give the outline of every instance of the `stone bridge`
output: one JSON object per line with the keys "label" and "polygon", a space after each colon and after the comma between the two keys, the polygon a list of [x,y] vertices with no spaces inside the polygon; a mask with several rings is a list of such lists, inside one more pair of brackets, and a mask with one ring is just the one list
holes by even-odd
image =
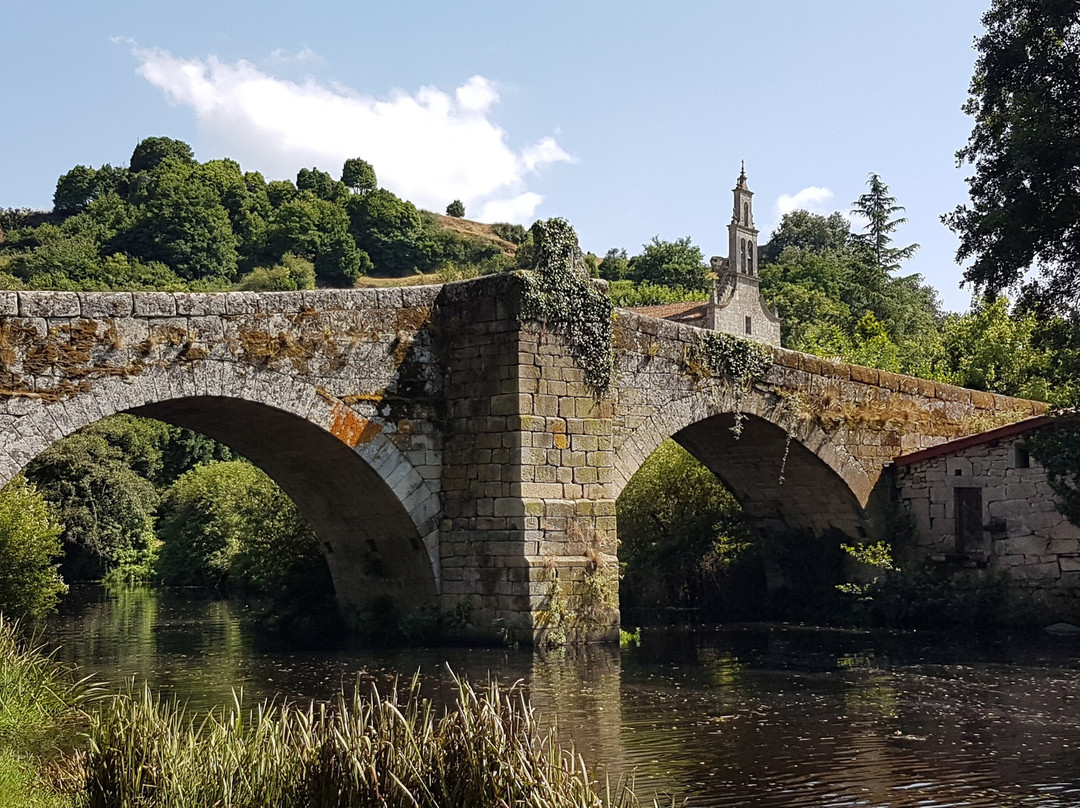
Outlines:
{"label": "stone bridge", "polygon": [[614,328],[617,380],[608,397],[595,401],[560,335],[517,318],[521,282],[510,274],[443,286],[274,293],[118,293],[0,292],[0,483],[6,483],[48,445],[103,417],[127,411],[199,431],[230,446],[269,473],[294,500],[321,540],[341,603],[356,610],[387,597],[402,614],[424,609],[468,614],[472,636],[538,640],[546,631],[572,631],[580,636],[610,637],[618,626],[615,498],[661,441],[671,436],[712,469],[733,492],[758,530],[837,531],[853,538],[881,536],[884,526],[883,466],[895,455],[1041,411],[1041,405],[779,350],[765,376],[746,385],[705,374],[689,359],[702,331],[620,310]]}

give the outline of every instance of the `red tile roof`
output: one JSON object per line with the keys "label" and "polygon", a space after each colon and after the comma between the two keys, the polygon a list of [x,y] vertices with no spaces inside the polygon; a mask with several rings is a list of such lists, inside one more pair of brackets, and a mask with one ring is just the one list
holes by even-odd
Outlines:
{"label": "red tile roof", "polygon": [[670,319],[676,317],[683,319],[694,317],[702,317],[706,314],[707,301],[690,301],[686,302],[648,306],[629,307],[629,310],[636,313],[662,319]]}
{"label": "red tile roof", "polygon": [[972,435],[952,440],[924,449],[898,456],[892,462],[898,466],[905,466],[950,454],[954,454],[970,447],[1015,436],[1029,433],[1044,426],[1065,421],[1075,421],[1078,417],[1076,412],[1058,415],[1041,415],[1025,419],[1018,422]]}

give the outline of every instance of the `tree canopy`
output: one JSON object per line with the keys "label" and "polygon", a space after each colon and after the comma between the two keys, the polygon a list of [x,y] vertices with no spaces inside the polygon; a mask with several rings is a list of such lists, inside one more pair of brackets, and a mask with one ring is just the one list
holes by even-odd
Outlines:
{"label": "tree canopy", "polygon": [[1060,309],[1075,308],[1080,298],[1080,6],[1070,0],[994,0],[982,19],[986,31],[975,41],[978,55],[964,111],[975,119],[967,144],[956,153],[958,165],[970,164],[975,170],[968,180],[970,203],[958,206],[942,219],[960,238],[957,261],[973,260],[963,277],[991,299],[1002,290],[1022,286],[1027,297]]}
{"label": "tree canopy", "polygon": [[[303,280],[288,280],[280,269],[287,253],[312,264],[318,286],[348,287],[369,272],[391,277],[454,266],[473,265],[496,271],[506,264],[498,243],[449,230],[428,214],[377,185],[373,166],[358,157],[345,161],[340,181],[316,167],[299,169],[295,179],[267,181],[259,172],[244,172],[233,159],[197,161],[189,144],[171,138],[151,137],[137,144],[127,167],[76,165],[58,178],[49,217],[14,211],[0,212],[0,287],[78,290],[143,289],[210,291],[232,289],[242,276],[246,288],[282,288],[301,288]],[[521,226],[503,225],[504,233],[524,235]]]}

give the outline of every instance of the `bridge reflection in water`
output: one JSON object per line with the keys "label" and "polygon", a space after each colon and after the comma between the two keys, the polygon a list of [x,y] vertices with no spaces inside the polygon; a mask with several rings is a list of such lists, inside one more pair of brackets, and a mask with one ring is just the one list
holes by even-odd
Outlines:
{"label": "bridge reflection in water", "polygon": [[1080,648],[1074,638],[989,638],[981,645],[949,636],[929,641],[920,634],[882,636],[758,626],[693,633],[680,630],[645,630],[640,647],[591,646],[548,652],[501,648],[316,652],[264,645],[251,632],[249,612],[241,604],[133,589],[113,599],[96,590],[82,590],[48,626],[47,638],[63,644],[62,657],[117,683],[133,676],[200,709],[230,702],[232,688],[242,687],[249,701],[274,696],[304,700],[328,698],[342,683],[373,682],[383,691],[420,670],[426,692],[443,700],[453,695],[449,669],[482,682],[490,673],[503,682],[525,679],[536,709],[570,739],[602,776],[636,772],[639,793],[670,792],[696,806],[807,806],[1080,805],[1080,679],[1074,662]]}

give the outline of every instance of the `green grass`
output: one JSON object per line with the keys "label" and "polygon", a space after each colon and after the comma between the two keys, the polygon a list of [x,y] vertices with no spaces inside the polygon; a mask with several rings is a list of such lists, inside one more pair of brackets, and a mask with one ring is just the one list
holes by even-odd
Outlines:
{"label": "green grass", "polygon": [[71,780],[60,773],[72,771],[67,759],[57,751],[57,744],[85,714],[80,707],[100,692],[85,680],[75,681],[70,671],[31,639],[24,636],[17,621],[0,616],[0,804],[6,808],[59,808],[74,805],[69,790]]}
{"label": "green grass", "polygon": [[72,808],[74,802],[72,796],[59,794],[50,786],[43,782],[40,759],[30,755],[20,754],[9,748],[2,748],[0,752],[0,804],[8,808]]}

